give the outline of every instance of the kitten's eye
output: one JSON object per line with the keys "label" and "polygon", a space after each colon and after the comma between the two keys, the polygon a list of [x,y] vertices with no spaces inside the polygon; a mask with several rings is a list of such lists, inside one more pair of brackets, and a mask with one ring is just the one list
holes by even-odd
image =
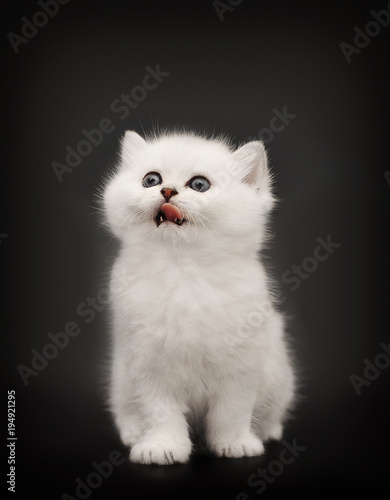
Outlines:
{"label": "kitten's eye", "polygon": [[189,181],[187,185],[192,189],[198,192],[203,192],[207,191],[210,187],[210,183],[205,177],[197,176],[199,177],[195,177]]}
{"label": "kitten's eye", "polygon": [[155,172],[150,172],[152,173],[145,174],[147,175],[143,178],[142,185],[146,188],[152,187],[158,185],[162,183],[162,180],[161,175]]}

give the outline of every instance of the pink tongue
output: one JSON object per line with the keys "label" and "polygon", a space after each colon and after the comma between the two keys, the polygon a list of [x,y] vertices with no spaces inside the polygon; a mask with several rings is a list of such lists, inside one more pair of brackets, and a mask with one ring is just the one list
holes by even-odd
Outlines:
{"label": "pink tongue", "polygon": [[176,219],[181,219],[182,217],[181,213],[180,212],[177,207],[169,203],[165,203],[160,208],[161,212],[165,215],[166,219],[170,221],[174,221]]}

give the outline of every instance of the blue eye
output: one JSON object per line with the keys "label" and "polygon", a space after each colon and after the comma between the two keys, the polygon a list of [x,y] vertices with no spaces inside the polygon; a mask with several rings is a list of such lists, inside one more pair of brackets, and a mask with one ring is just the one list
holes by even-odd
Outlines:
{"label": "blue eye", "polygon": [[192,189],[198,192],[203,192],[207,191],[210,187],[210,183],[206,178],[201,176],[198,176],[193,178],[189,181],[187,185]]}
{"label": "blue eye", "polygon": [[162,179],[160,175],[156,172],[150,172],[143,178],[142,185],[146,188],[156,186],[162,183]]}

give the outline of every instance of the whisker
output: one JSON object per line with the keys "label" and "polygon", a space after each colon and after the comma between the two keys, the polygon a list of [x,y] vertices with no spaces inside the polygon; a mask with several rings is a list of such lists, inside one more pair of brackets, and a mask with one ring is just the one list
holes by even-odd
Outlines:
{"label": "whisker", "polygon": [[210,225],[214,226],[214,225],[208,218],[201,214],[192,214],[192,217],[203,226],[212,238],[215,238],[215,234],[213,234],[207,226],[205,222],[209,223]]}

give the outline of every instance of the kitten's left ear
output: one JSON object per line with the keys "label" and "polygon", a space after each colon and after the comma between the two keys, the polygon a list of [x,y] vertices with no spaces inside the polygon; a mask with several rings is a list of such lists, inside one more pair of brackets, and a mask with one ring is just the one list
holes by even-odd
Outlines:
{"label": "kitten's left ear", "polygon": [[252,141],[238,148],[233,154],[234,161],[240,166],[240,170],[242,173],[242,180],[243,182],[251,185],[257,189],[259,189],[262,184],[268,186],[269,182],[267,154],[263,142],[259,141]]}

